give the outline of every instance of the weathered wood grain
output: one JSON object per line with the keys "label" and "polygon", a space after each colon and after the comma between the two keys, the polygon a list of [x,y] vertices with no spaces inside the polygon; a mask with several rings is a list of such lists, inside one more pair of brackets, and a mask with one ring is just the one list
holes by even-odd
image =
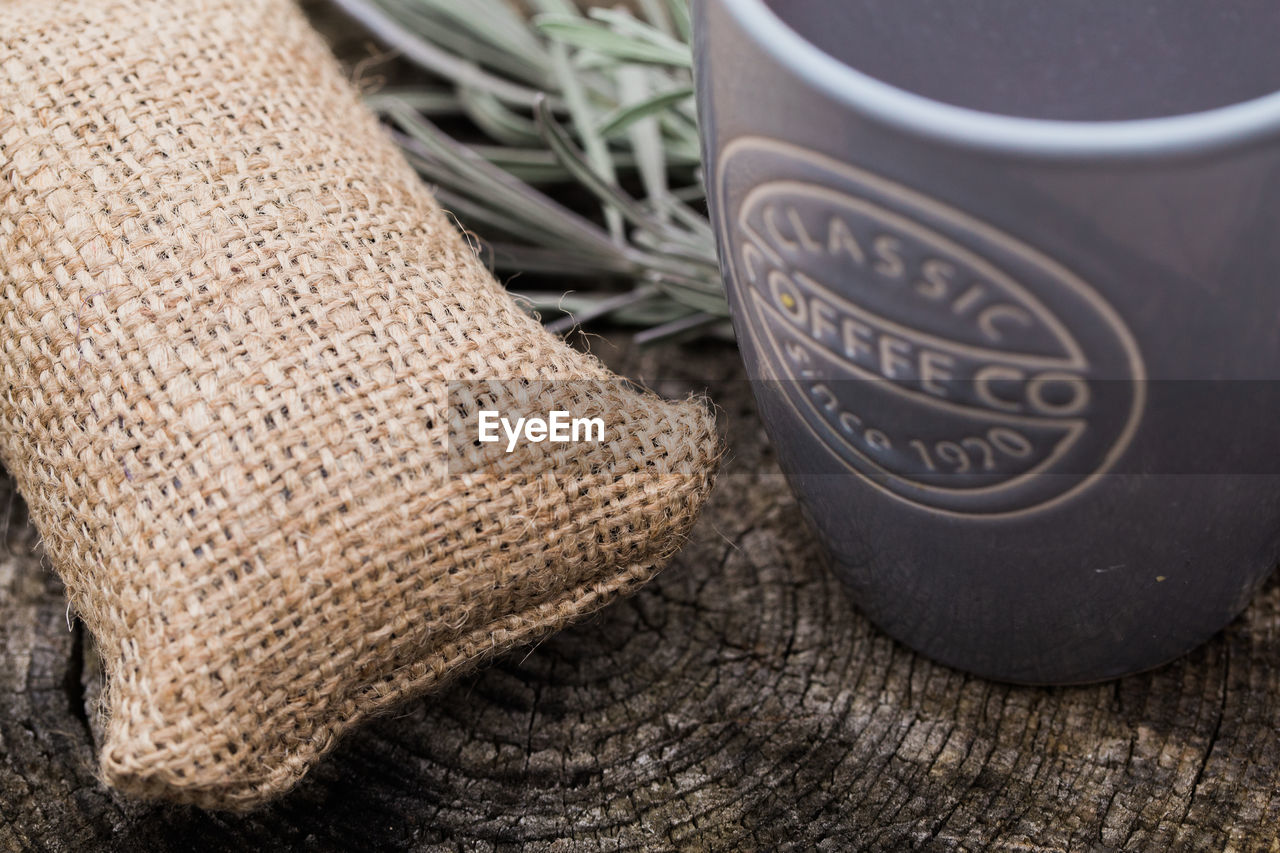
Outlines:
{"label": "weathered wood grain", "polygon": [[1154,672],[1099,686],[1065,689],[1021,688],[986,682],[931,664],[891,641],[860,617],[826,570],[769,453],[744,382],[730,348],[610,353],[609,361],[671,394],[714,381],[734,450],[712,503],[683,554],[654,584],[595,618],[353,734],[288,799],[246,818],[122,802],[98,784],[93,774],[100,678],[89,643],[74,622],[17,503],[0,567],[0,848],[48,850],[457,849],[948,849],[1053,850],[1276,849],[1280,814],[1280,585],[1271,583],[1242,618],[1200,651]]}

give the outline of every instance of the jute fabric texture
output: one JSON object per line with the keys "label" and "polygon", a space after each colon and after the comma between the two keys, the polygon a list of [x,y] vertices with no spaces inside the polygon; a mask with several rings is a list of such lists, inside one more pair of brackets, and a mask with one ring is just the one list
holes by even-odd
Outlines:
{"label": "jute fabric texture", "polygon": [[[0,457],[15,478],[75,609],[94,637],[107,674],[102,778],[129,794],[228,809],[248,809],[291,788],[348,727],[489,656],[535,639],[637,587],[680,547],[710,486],[719,447],[711,414],[698,402],[669,403],[616,381],[599,363],[548,335],[496,283],[358,99],[326,47],[289,0],[0,0]],[[605,419],[605,442],[498,446],[471,441],[477,410],[487,405]]]}

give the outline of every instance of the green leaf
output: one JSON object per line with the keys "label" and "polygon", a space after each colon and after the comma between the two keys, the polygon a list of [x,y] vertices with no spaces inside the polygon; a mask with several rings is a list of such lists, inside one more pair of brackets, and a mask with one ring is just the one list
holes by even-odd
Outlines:
{"label": "green leaf", "polygon": [[651,345],[666,340],[686,335],[709,325],[719,322],[722,318],[713,314],[702,312],[696,312],[654,327],[638,334],[634,338],[634,344],[641,346]]}
{"label": "green leaf", "polygon": [[531,118],[511,110],[499,99],[487,92],[464,87],[458,90],[463,110],[477,126],[495,140],[510,147],[527,147],[537,145],[542,141],[535,123]]}
{"label": "green leaf", "polygon": [[574,146],[570,137],[544,103],[537,111],[537,119],[547,145],[573,175],[575,179],[599,198],[606,208],[614,210],[634,223],[643,227],[661,227],[659,223],[653,223],[645,212],[635,202],[619,189],[613,179],[600,174],[594,169],[586,156]]}
{"label": "green leaf", "polygon": [[462,102],[456,91],[449,89],[436,89],[422,88],[400,89],[387,88],[365,95],[364,102],[375,112],[382,112],[384,104],[391,102],[401,105],[406,105],[418,112],[430,115],[455,115],[462,110]]}
{"label": "green leaf", "polygon": [[660,44],[650,40],[630,39],[604,26],[584,19],[552,15],[539,15],[533,20],[539,30],[559,42],[574,47],[591,50],[611,59],[687,68],[692,68],[692,51],[686,46]]}
{"label": "green leaf", "polygon": [[673,24],[677,37],[686,43],[692,43],[693,38],[692,25],[689,8],[688,0],[667,0],[667,6],[672,18]]}
{"label": "green leaf", "polygon": [[668,10],[663,0],[638,0],[638,5],[645,21],[651,26],[669,36],[674,34],[672,23]]}
{"label": "green leaf", "polygon": [[[570,66],[566,48],[561,44],[552,45],[553,61],[572,120],[586,151],[585,173],[610,184],[617,179],[606,143],[595,129],[595,117],[584,90]],[[609,231],[616,242],[623,242],[623,227],[621,213],[605,199],[604,214]],[[555,122],[549,103],[545,100],[539,100],[535,105],[535,111],[541,126],[547,120]]]}
{"label": "green leaf", "polygon": [[[660,126],[652,117],[643,117],[630,123],[626,130],[636,157],[640,175],[648,201],[647,206],[660,221],[667,222],[668,188],[667,169]],[[622,98],[627,101],[642,102],[650,96],[649,69],[642,66],[630,66],[619,70],[619,87]]]}
{"label": "green leaf", "polygon": [[403,25],[375,0],[332,0],[342,9],[361,23],[380,39],[400,52],[406,59],[424,69],[459,84],[488,91],[510,103],[530,105],[542,93],[535,89],[517,84],[489,72],[472,61],[462,58]]}
{"label": "green leaf", "polygon": [[[570,16],[581,16],[581,12],[572,0],[528,0],[528,4],[536,12],[548,14],[558,14]],[[672,0],[672,2],[687,2],[687,0]]]}
{"label": "green leaf", "polygon": [[411,111],[403,108],[392,110],[388,115],[408,136],[399,140],[409,153],[420,159],[429,170],[434,162],[437,179],[473,196],[486,198],[493,207],[501,207],[544,230],[553,233],[580,252],[607,255],[617,255],[620,249],[595,224],[562,206],[487,161],[472,150],[450,138],[429,122]]}
{"label": "green leaf", "polygon": [[457,0],[449,0],[444,6],[436,0],[380,0],[390,13],[407,29],[429,40],[435,45],[487,69],[535,87],[548,86],[546,71],[547,59],[542,40],[520,20],[526,42],[516,47],[495,36],[492,20],[479,25],[480,17],[459,15]]}
{"label": "green leaf", "polygon": [[638,120],[663,113],[676,104],[693,96],[694,90],[691,85],[682,87],[653,95],[642,101],[621,107],[605,117],[598,129],[601,136],[610,137],[625,129]]}

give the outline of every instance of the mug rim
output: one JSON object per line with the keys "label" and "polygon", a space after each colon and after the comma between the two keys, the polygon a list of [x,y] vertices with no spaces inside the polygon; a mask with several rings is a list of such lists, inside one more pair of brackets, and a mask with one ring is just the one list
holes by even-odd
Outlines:
{"label": "mug rim", "polygon": [[1211,109],[1169,116],[1105,121],[1041,119],[988,112],[938,101],[877,79],[832,56],[791,27],[762,0],[719,0],[751,37],[779,63],[838,102],[909,133],[926,136],[942,142],[1014,154],[1060,158],[1098,158],[1189,154],[1236,147],[1280,134],[1280,91]]}

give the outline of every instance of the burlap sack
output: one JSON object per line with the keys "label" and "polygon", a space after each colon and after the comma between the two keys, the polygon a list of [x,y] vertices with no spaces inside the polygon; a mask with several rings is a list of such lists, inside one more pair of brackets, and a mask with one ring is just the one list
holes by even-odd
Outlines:
{"label": "burlap sack", "polygon": [[[0,0],[0,457],[16,479],[75,608],[96,639],[107,673],[107,733],[100,764],[107,783],[133,794],[221,808],[248,808],[291,787],[347,727],[470,664],[554,629],[643,582],[680,546],[709,488],[718,446],[707,410],[624,389],[598,364],[543,332],[492,279],[363,107],[323,44],[287,0]],[[513,452],[466,437],[485,401],[606,418],[606,442],[524,445]]]}

